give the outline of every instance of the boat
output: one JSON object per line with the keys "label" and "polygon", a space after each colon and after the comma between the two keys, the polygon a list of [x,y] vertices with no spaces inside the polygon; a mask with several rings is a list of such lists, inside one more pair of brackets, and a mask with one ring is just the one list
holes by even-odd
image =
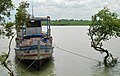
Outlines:
{"label": "boat", "polygon": [[[16,58],[17,58],[23,61],[33,65],[38,70],[40,69],[41,65],[47,61],[47,59],[50,59],[51,58],[53,53],[53,50],[54,46],[53,48],[52,43],[53,39],[51,35],[50,21],[50,17],[48,16],[46,17],[32,17],[29,21],[29,25],[27,26],[24,25],[20,27],[20,31],[17,32],[17,35],[15,39],[16,44],[15,51]],[[46,22],[46,26],[43,26],[42,23],[42,22]],[[45,27],[46,28],[44,31],[43,27]]]}

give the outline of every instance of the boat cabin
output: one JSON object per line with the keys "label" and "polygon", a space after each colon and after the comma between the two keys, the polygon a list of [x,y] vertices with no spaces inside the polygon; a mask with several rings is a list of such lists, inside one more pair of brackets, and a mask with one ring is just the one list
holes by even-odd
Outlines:
{"label": "boat cabin", "polygon": [[43,33],[42,32],[42,21],[46,22],[46,26],[47,30],[46,32],[46,36],[50,36],[50,24],[49,26],[50,17],[49,16],[45,17],[34,17],[30,19],[29,24],[28,26],[22,26],[20,34],[21,32],[22,36],[21,34],[22,38],[26,38],[27,36],[27,38],[34,37],[41,37]]}

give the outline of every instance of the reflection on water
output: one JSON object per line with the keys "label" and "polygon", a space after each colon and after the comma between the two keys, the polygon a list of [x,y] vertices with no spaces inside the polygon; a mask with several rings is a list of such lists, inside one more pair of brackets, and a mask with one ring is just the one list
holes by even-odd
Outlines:
{"label": "reflection on water", "polygon": [[[53,73],[54,65],[52,58],[51,60],[50,60],[43,65],[39,71],[37,71],[32,65],[28,70],[24,70],[30,66],[25,63],[21,62],[20,61],[20,64],[18,60],[18,64],[15,65],[15,68],[16,76],[52,76],[56,75]],[[17,60],[17,59],[16,58],[16,60]]]}
{"label": "reflection on water", "polygon": [[117,66],[120,66],[120,63],[118,63],[118,65],[114,67],[109,67],[109,68],[101,66],[97,66],[92,68],[93,72],[92,71],[93,76],[119,76],[120,74],[120,70],[119,72],[120,68]]}
{"label": "reflection on water", "polygon": [[[54,56],[54,61],[52,60],[47,63],[44,65],[42,67],[40,71],[37,71],[33,68],[35,67],[31,67],[26,71],[25,70],[29,65],[23,63],[15,64],[15,63],[19,61],[16,61],[15,58],[14,48],[15,46],[15,41],[13,41],[12,46],[11,52],[10,59],[12,62],[13,66],[13,70],[16,76],[120,76],[120,64],[119,62],[117,66],[110,68],[106,68],[102,66],[97,66],[98,62],[97,62],[74,55],[63,51],[55,47],[54,49],[53,58]],[[54,26],[50,29],[52,29],[52,32],[53,40],[57,45],[58,46],[69,51],[80,54],[84,56],[86,56],[95,59],[102,62],[104,54],[102,55],[98,52],[97,52],[93,49],[90,46],[90,42],[89,38],[87,34],[88,30],[89,27],[85,26]],[[120,38],[114,39],[114,38],[107,42],[105,43],[105,47],[116,57],[120,60]],[[0,39],[0,53],[5,52],[7,52],[8,49],[7,48],[9,40],[7,39]],[[0,72],[0,76],[10,76],[5,68],[4,70]],[[1,71],[4,68],[0,68]],[[24,70],[25,72],[23,72]]]}
{"label": "reflection on water", "polygon": [[102,67],[100,68],[94,68],[93,75],[94,76],[113,76],[111,72],[110,73],[111,69],[109,68]]}

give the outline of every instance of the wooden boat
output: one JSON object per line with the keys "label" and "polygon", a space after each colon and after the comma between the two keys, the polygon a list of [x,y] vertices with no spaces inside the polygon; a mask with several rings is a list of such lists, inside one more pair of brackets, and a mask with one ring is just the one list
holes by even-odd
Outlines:
{"label": "wooden boat", "polygon": [[[52,39],[50,26],[49,21],[50,23],[50,17],[48,16],[46,17],[35,17],[31,18],[29,22],[29,26],[25,26],[25,25],[21,27],[19,32],[17,32],[16,43],[15,53],[17,58],[22,60],[31,64],[34,63],[33,66],[34,64],[35,68],[39,70],[42,64],[48,59],[52,57],[53,49],[54,47],[52,45]],[[43,32],[43,30],[42,21],[46,22],[46,32]]]}

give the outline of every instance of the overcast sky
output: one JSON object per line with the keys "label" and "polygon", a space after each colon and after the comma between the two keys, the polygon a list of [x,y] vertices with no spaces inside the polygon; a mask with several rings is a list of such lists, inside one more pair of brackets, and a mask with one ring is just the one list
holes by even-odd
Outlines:
{"label": "overcast sky", "polygon": [[[104,6],[108,6],[106,7],[110,8],[111,11],[114,12],[118,13],[120,16],[120,0],[23,0],[24,1],[28,1],[30,4],[30,8],[28,10],[30,14],[31,12],[32,6],[34,6],[34,15],[37,16],[44,16],[48,15],[51,16],[52,19],[85,19],[90,20],[92,15],[93,15],[103,8]],[[15,5],[19,5],[17,4],[20,3],[22,0],[13,0],[13,3],[15,3]]]}

